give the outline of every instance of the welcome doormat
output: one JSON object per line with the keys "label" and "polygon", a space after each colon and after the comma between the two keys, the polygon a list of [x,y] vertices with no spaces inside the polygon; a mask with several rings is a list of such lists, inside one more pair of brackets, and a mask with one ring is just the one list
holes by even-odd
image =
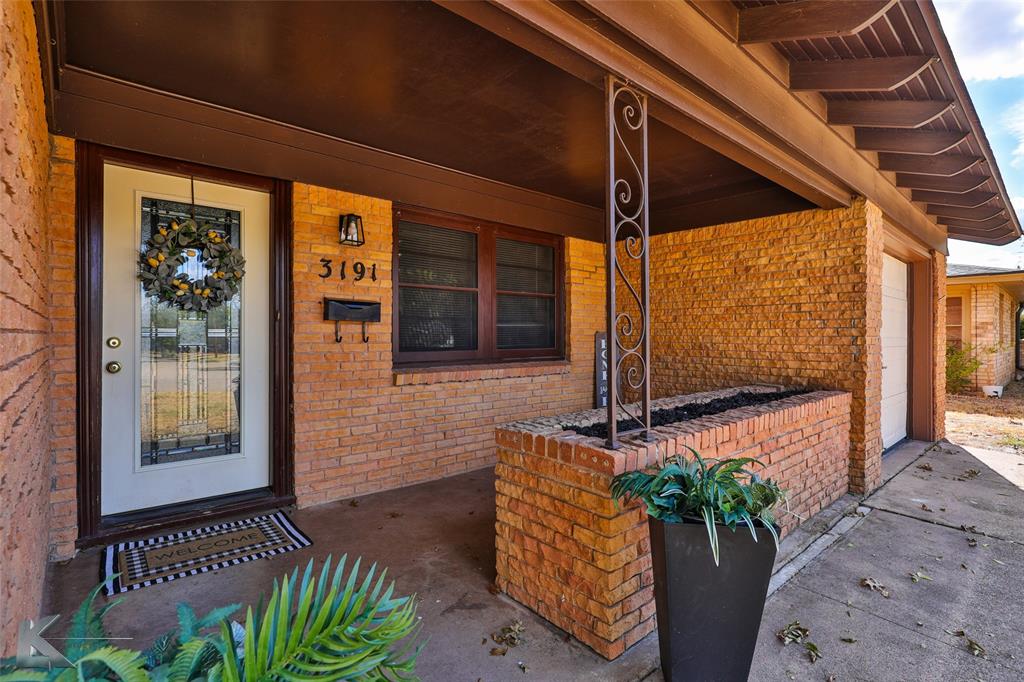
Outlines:
{"label": "welcome doormat", "polygon": [[191,575],[199,574],[309,546],[313,543],[299,530],[282,511],[243,520],[223,523],[144,540],[113,544],[105,548],[102,567],[105,593],[109,596]]}

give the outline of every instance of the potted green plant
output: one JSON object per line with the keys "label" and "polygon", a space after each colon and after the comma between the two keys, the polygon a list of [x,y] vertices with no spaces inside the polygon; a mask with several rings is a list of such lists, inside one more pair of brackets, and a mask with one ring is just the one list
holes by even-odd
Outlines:
{"label": "potted green plant", "polygon": [[678,456],[668,460],[658,470],[626,472],[615,477],[610,488],[613,496],[625,504],[634,499],[644,502],[648,516],[662,669],[666,682],[689,680],[746,680],[750,669],[778,544],[778,529],[772,512],[784,501],[784,493],[774,481],[762,479],[748,467],[761,462],[750,458],[705,460],[692,448],[693,460]]}

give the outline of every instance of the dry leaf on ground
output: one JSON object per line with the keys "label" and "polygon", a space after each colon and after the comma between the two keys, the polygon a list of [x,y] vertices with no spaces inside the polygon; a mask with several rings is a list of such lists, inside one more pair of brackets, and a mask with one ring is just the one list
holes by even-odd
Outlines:
{"label": "dry leaf on ground", "polygon": [[776,633],[777,638],[785,645],[802,642],[809,637],[810,631],[808,628],[802,626],[799,621],[794,621]]}
{"label": "dry leaf on ground", "polygon": [[498,633],[491,634],[495,643],[511,647],[515,647],[522,643],[522,638],[525,628],[521,620],[516,619],[509,625],[502,627]]}
{"label": "dry leaf on ground", "polygon": [[865,577],[860,579],[860,585],[876,592],[880,593],[883,597],[888,598],[890,597],[890,593],[888,589],[876,579],[871,577]]}

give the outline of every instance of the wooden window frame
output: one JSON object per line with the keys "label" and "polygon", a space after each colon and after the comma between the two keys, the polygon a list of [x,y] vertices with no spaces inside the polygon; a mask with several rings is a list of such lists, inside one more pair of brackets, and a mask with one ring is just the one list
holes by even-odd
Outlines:
{"label": "wooden window frame", "polygon": [[[393,260],[392,265],[393,281],[392,332],[393,358],[395,366],[491,363],[531,360],[564,360],[564,237],[420,207],[397,205],[393,209]],[[477,282],[475,288],[408,284],[410,288],[429,288],[454,291],[477,291],[477,349],[465,351],[427,351],[399,352],[399,299],[401,290],[398,239],[400,221],[415,222],[439,228],[465,231],[477,234]],[[550,348],[501,350],[497,348],[497,298],[499,294],[507,294],[555,299],[555,344]],[[502,238],[551,246],[554,250],[554,293],[550,294],[497,290],[496,240]]]}

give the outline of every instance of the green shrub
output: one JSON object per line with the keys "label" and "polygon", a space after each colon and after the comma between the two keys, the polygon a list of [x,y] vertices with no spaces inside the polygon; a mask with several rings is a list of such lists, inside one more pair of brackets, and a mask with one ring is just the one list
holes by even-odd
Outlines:
{"label": "green shrub", "polygon": [[218,608],[201,618],[186,604],[177,605],[179,627],[161,637],[145,652],[110,646],[103,624],[104,614],[121,600],[96,608],[93,604],[102,584],[90,593],[72,619],[65,655],[74,667],[49,670],[16,668],[12,659],[0,661],[0,682],[78,682],[108,680],[131,682],[244,682],[288,680],[413,680],[415,660],[420,650],[414,636],[418,628],[414,597],[394,597],[394,583],[385,584],[386,571],[378,572],[373,564],[361,582],[357,582],[361,560],[357,559],[346,574],[346,556],[332,573],[330,556],[316,577],[311,559],[300,579],[297,569],[275,582],[269,604],[248,608],[244,625],[227,621],[240,606],[236,604]]}
{"label": "green shrub", "polygon": [[759,520],[772,536],[777,546],[778,540],[773,511],[786,497],[775,481],[763,479],[745,467],[749,464],[762,465],[758,460],[751,458],[705,460],[690,447],[694,460],[677,456],[668,460],[660,470],[627,472],[616,476],[611,483],[611,493],[618,500],[640,499],[646,504],[648,515],[668,523],[692,521],[703,523],[706,527],[715,563],[719,565],[719,548],[717,524],[727,525],[734,533],[738,524],[747,525],[756,542],[755,520]]}
{"label": "green shrub", "polygon": [[980,367],[982,363],[976,356],[973,347],[969,344],[948,343],[946,350],[946,392],[951,393],[960,393],[972,385],[972,376]]}

